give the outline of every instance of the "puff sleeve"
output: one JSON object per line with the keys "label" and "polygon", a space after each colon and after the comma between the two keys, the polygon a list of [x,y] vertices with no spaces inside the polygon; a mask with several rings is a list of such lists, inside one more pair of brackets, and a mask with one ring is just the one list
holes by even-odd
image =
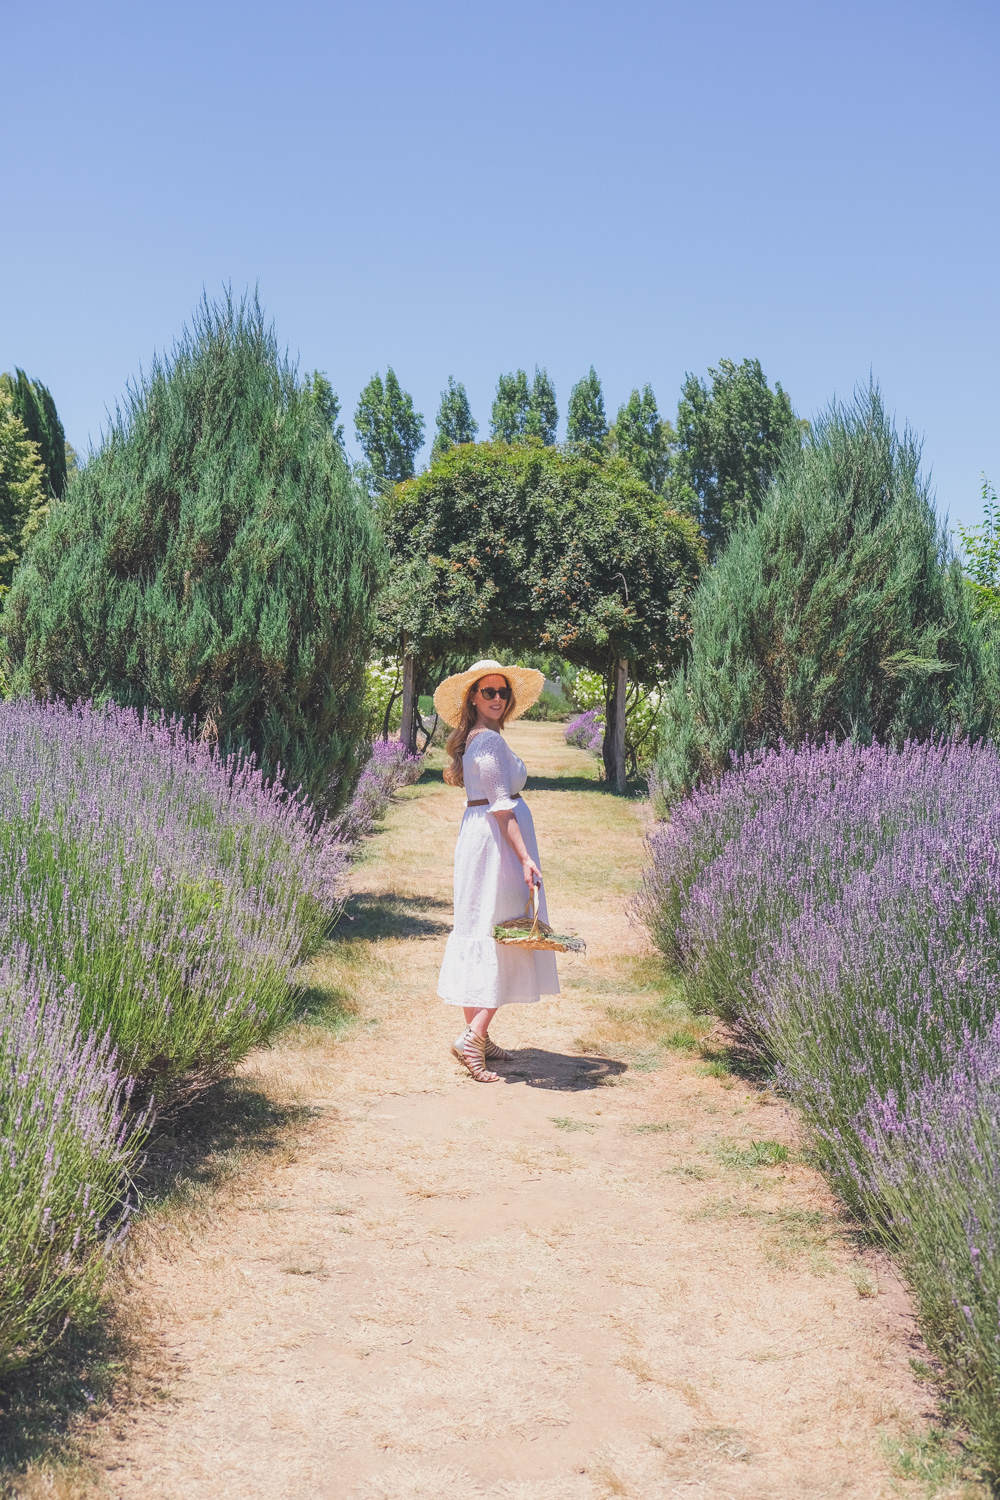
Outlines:
{"label": "puff sleeve", "polygon": [[481,780],[485,796],[489,799],[489,813],[515,809],[517,803],[510,795],[510,774],[506,748],[499,734],[494,731],[485,731],[476,736],[473,742],[473,757],[477,772]]}

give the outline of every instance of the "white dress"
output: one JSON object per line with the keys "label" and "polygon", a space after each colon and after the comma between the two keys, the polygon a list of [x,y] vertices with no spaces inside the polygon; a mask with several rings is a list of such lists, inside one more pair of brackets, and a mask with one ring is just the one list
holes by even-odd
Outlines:
{"label": "white dress", "polygon": [[[454,929],[448,938],[437,993],[449,1005],[492,1009],[506,1004],[538,1001],[542,995],[560,993],[554,952],[532,951],[497,943],[491,934],[495,924],[523,913],[528,893],[520,861],[492,813],[513,809],[528,855],[539,865],[538,849],[531,814],[524,801],[511,796],[526,786],[526,766],[508,747],[500,732],[483,729],[469,740],[463,759],[464,786],[468,802],[487,800],[488,805],[465,808],[454,859]],[[540,894],[540,916],[547,921],[544,888]]]}

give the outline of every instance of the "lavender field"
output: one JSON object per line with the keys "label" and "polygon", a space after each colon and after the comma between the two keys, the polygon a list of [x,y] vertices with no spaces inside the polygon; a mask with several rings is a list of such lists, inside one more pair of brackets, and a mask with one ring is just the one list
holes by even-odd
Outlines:
{"label": "lavender field", "polygon": [[294,1013],[299,965],[313,952],[337,913],[351,844],[368,832],[399,782],[413,774],[414,761],[396,746],[376,747],[340,825],[319,824],[303,799],[267,782],[251,761],[221,758],[171,725],[126,710],[16,701],[0,705],[0,923],[6,946],[0,965],[0,1060],[7,1082],[0,1110],[0,1374],[26,1362],[68,1319],[81,1320],[93,1311],[106,1254],[125,1230],[127,1189],[152,1112],[177,1108],[270,1038]]}
{"label": "lavender field", "polygon": [[896,1253],[913,1288],[929,1345],[942,1361],[946,1394],[989,1473],[1000,1475],[1000,818],[1000,756],[992,746],[909,744],[900,751],[845,744],[754,754],[678,805],[649,841],[651,859],[640,900],[642,914],[662,951],[680,966],[692,1004],[735,1023],[769,1057],[781,1082],[803,1110],[818,1157],[847,1203]]}

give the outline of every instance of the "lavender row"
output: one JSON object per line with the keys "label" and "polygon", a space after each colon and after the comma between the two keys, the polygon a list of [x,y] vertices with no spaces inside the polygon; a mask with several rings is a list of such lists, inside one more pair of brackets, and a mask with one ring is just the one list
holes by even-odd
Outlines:
{"label": "lavender row", "polygon": [[351,802],[336,826],[337,835],[348,846],[355,845],[370,834],[385,811],[396,788],[413,782],[420,776],[423,763],[422,757],[409,752],[399,740],[378,740],[373,743],[369,757],[363,767]]}
{"label": "lavender row", "polygon": [[284,1021],[291,1005],[289,976],[315,946],[337,908],[347,851],[333,832],[318,826],[304,802],[267,782],[252,762],[219,759],[208,746],[191,741],[174,725],[157,723],[132,711],[17,702],[0,707],[0,929],[77,990],[82,1029],[109,1035],[121,1070],[164,1102],[177,1090],[188,1090],[222,1074]]}
{"label": "lavender row", "polygon": [[5,1082],[0,1095],[0,1254],[5,1272],[0,1283],[0,1376],[24,1364],[71,1319],[82,1319],[93,1310],[107,1253],[125,1232],[127,1216],[123,1186],[141,1148],[145,1116],[129,1108],[130,1083],[120,1077],[116,1057],[106,1038],[81,1035],[79,997],[72,986],[55,977],[18,945],[0,963],[0,1067]]}
{"label": "lavender row", "polygon": [[178,728],[126,710],[20,702],[0,704],[0,928],[6,936],[0,966],[0,1236],[0,1375],[29,1360],[68,1319],[81,1320],[94,1306],[106,1253],[125,1229],[126,1186],[152,1110],[178,1104],[269,1038],[292,1011],[297,970],[336,914],[350,845],[369,831],[397,784],[418,774],[419,762],[396,745],[375,747],[340,827],[319,826],[304,801],[267,782],[251,761],[221,758]]}
{"label": "lavender row", "polygon": [[770,1054],[781,1077],[806,1114],[822,1161],[850,1205],[880,1227],[899,1253],[916,1293],[928,1338],[946,1362],[954,1399],[989,1472],[1000,1472],[1000,992],[1000,757],[991,746],[908,744],[900,751],[844,744],[760,753],[737,762],[716,784],[695,792],[653,836],[641,900],[642,913],[661,949],[680,965],[693,1003],[743,1025]]}

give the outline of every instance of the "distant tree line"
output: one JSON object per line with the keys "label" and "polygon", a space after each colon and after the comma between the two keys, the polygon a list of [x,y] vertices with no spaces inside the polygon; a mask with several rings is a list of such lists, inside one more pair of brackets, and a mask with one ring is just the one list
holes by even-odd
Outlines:
{"label": "distant tree line", "polygon": [[[788,446],[797,448],[808,425],[797,417],[780,383],[770,386],[758,360],[745,359],[739,364],[725,359],[708,372],[708,382],[690,373],[683,383],[675,423],[661,416],[651,385],[633,389],[612,422],[607,417],[601,381],[593,367],[570,391],[566,420],[566,445],[597,459],[603,455],[627,460],[642,481],[673,509],[694,517],[713,558],[740,518],[755,514]],[[365,456],[360,473],[373,493],[381,493],[414,475],[426,428],[424,420],[390,366],[384,378],[377,373],[361,393],[354,419],[357,439]],[[559,414],[554,386],[547,370],[536,366],[532,379],[523,368],[500,376],[491,408],[489,434],[491,441],[515,445],[527,442],[556,446]],[[453,447],[475,442],[479,432],[464,385],[450,375],[438,409],[430,462],[436,462]],[[325,388],[333,426],[340,407],[324,376],[311,377]]]}

